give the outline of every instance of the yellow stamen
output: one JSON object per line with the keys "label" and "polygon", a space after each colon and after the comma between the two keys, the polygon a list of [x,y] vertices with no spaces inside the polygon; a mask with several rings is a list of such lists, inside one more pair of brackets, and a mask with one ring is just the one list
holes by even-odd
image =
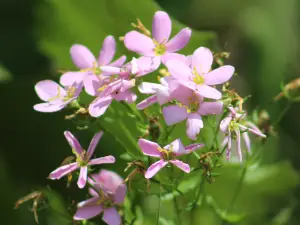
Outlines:
{"label": "yellow stamen", "polygon": [[195,84],[196,83],[198,85],[200,85],[204,83],[204,77],[199,74],[196,69],[195,67],[193,71],[194,76],[193,80]]}

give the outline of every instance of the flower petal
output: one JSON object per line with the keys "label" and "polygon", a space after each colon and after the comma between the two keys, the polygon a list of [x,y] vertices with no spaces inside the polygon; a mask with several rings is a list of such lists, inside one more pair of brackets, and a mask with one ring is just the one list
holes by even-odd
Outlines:
{"label": "flower petal", "polygon": [[[121,177],[116,173],[115,172],[103,169],[98,173],[96,174],[92,174],[91,177],[94,181],[96,184],[100,184],[102,190],[103,189],[105,192],[110,193],[115,193],[118,187],[123,184],[124,180],[122,177]],[[93,182],[92,185],[94,186]]]}
{"label": "flower petal", "polygon": [[207,48],[203,47],[200,47],[193,53],[192,58],[192,66],[193,70],[195,67],[197,71],[200,75],[205,74],[209,72],[213,62],[213,55],[211,51]]}
{"label": "flower petal", "polygon": [[221,102],[201,102],[197,112],[201,115],[206,115],[217,114],[221,114],[222,112],[223,107],[223,103]]}
{"label": "flower petal", "polygon": [[220,129],[223,133],[227,133],[228,131],[228,127],[231,121],[232,121],[232,117],[230,116],[229,116],[225,118],[221,121],[220,125]]}
{"label": "flower petal", "polygon": [[125,62],[126,61],[126,57],[127,56],[123,55],[121,57],[109,64],[109,66],[117,67],[121,67]]}
{"label": "flower petal", "polygon": [[79,83],[83,82],[84,76],[87,74],[84,72],[66,72],[68,73],[64,73],[60,78],[60,84],[64,86],[71,86],[75,83]]}
{"label": "flower petal", "polygon": [[89,205],[81,207],[78,207],[78,208],[73,218],[75,219],[73,220],[87,220],[92,218],[100,214],[103,210],[103,208],[101,204],[97,204],[93,205]]}
{"label": "flower petal", "polygon": [[34,110],[41,112],[56,112],[62,110],[66,105],[65,103],[61,103],[57,102],[59,103],[40,103],[33,106]]}
{"label": "flower petal", "polygon": [[89,160],[93,154],[96,147],[99,141],[103,134],[103,131],[99,131],[101,132],[96,133],[91,141],[87,151],[86,156],[87,160]]}
{"label": "flower petal", "polygon": [[165,166],[169,163],[163,160],[160,160],[156,162],[151,165],[147,170],[145,174],[145,178],[148,179],[152,178],[155,174]]}
{"label": "flower petal", "polygon": [[144,94],[154,94],[156,93],[156,89],[163,87],[161,86],[163,85],[154,83],[146,82],[142,82],[138,87],[139,91]]}
{"label": "flower petal", "polygon": [[155,40],[160,43],[167,43],[168,40],[171,33],[172,25],[171,19],[167,13],[162,11],[157,11],[154,15],[152,26],[152,34]]}
{"label": "flower petal", "polygon": [[106,75],[110,75],[119,74],[121,73],[121,68],[117,67],[109,66],[100,66],[100,70],[104,72]]}
{"label": "flower petal", "polygon": [[92,165],[107,164],[113,163],[115,162],[115,158],[113,156],[109,155],[109,156],[102,157],[90,160],[88,164],[88,165]]}
{"label": "flower petal", "polygon": [[72,149],[72,151],[74,151],[79,155],[77,156],[82,156],[83,154],[83,150],[80,144],[76,138],[75,138],[71,132],[67,131],[66,132],[65,130],[64,135]]}
{"label": "flower petal", "polygon": [[196,91],[197,89],[198,93],[204,97],[212,99],[216,99],[217,100],[221,98],[222,96],[222,94],[216,89],[207,85],[203,84],[201,85],[197,85],[196,87]]}
{"label": "flower petal", "polygon": [[140,110],[144,109],[148,107],[157,102],[157,98],[156,95],[152,95],[141,102],[137,104],[137,109]]}
{"label": "flower petal", "polygon": [[168,60],[166,64],[166,68],[167,66],[169,73],[170,71],[171,76],[179,80],[180,81],[185,80],[189,80],[189,78],[193,76],[192,71],[184,62],[177,60]]}
{"label": "flower petal", "polygon": [[249,136],[247,132],[243,132],[245,133],[242,133],[243,138],[248,152],[249,154],[251,151],[251,144]]}
{"label": "flower petal", "polygon": [[89,106],[89,114],[93,117],[98,117],[104,114],[111,103],[113,99],[111,96],[107,96],[105,97],[99,97],[94,100]]}
{"label": "flower petal", "polygon": [[102,45],[102,48],[99,55],[98,60],[98,64],[101,65],[106,65],[110,63],[114,56],[116,51],[116,42],[113,36],[110,35],[105,38]]}
{"label": "flower petal", "polygon": [[167,50],[169,52],[175,52],[185,47],[188,43],[190,39],[192,31],[188,28],[184,28],[166,44]]}
{"label": "flower petal", "polygon": [[166,65],[167,61],[171,60],[175,60],[184,62],[187,66],[189,64],[186,64],[186,56],[182,55],[183,54],[173,53],[167,53],[165,54],[162,56],[161,55],[161,60],[164,65]]}
{"label": "flower petal", "polygon": [[61,97],[62,96],[66,95],[66,93],[64,89],[59,85],[55,82],[51,80],[41,80],[43,81],[39,81],[35,86],[35,90],[39,98],[44,101],[48,101],[52,98],[57,97],[59,93]]}
{"label": "flower petal", "polygon": [[124,200],[126,195],[127,189],[125,184],[121,184],[117,189],[114,196],[114,201],[116,204],[120,204],[123,203]]}
{"label": "flower petal", "polygon": [[96,59],[94,56],[88,48],[84,46],[79,44],[76,44],[72,46],[70,50],[71,57],[74,64],[75,65],[80,69],[93,68],[95,61],[96,63]]}
{"label": "flower petal", "polygon": [[234,72],[234,67],[227,65],[218,68],[204,75],[204,83],[207,85],[216,85],[221,84],[226,82],[233,76]]}
{"label": "flower petal", "polygon": [[170,160],[169,162],[176,166],[180,169],[186,173],[189,173],[190,171],[190,166],[188,164],[181,162],[183,161],[177,160]]}
{"label": "flower petal", "polygon": [[99,93],[99,88],[101,88],[104,84],[104,79],[102,79],[93,74],[89,74],[85,76],[83,81],[85,89],[85,90],[89,95],[94,96],[98,95]]}
{"label": "flower petal", "polygon": [[133,31],[129,32],[125,35],[124,40],[125,47],[131,51],[135,52],[142,55],[149,56],[154,56],[154,50],[153,52],[154,47],[155,47],[153,42],[152,39],[143,34],[136,31]]}
{"label": "flower petal", "polygon": [[103,221],[109,225],[120,225],[121,223],[121,218],[119,214],[115,208],[116,207],[111,207],[113,208],[108,208],[104,209],[103,220]]}
{"label": "flower petal", "polygon": [[255,130],[253,129],[240,124],[238,124],[238,125],[242,131],[248,131],[256,135],[261,137],[266,138],[266,135],[261,132],[262,131],[257,131],[255,128]]}
{"label": "flower petal", "polygon": [[161,147],[156,143],[145,139],[139,139],[138,142],[138,144],[140,148],[143,152],[146,155],[154,157],[161,158],[162,156],[160,152],[161,151],[157,151],[159,150],[157,149]]}
{"label": "flower petal", "polygon": [[204,144],[200,143],[194,143],[185,147],[186,153],[187,154],[192,152],[196,150],[205,146]]}
{"label": "flower petal", "polygon": [[195,140],[197,139],[197,135],[200,133],[200,129],[203,128],[203,123],[202,119],[200,115],[196,113],[189,113],[187,119],[187,135],[191,140]]}
{"label": "flower petal", "polygon": [[228,137],[227,145],[226,154],[226,159],[229,160],[230,160],[231,152],[231,147],[232,143],[230,142],[232,142],[231,133],[229,130],[228,134],[227,138]]}
{"label": "flower petal", "polygon": [[78,168],[79,168],[78,163],[76,162],[62,166],[58,168],[52,172],[50,173],[49,178],[53,180],[58,179],[59,179],[64,176],[70,173],[71,173]]}
{"label": "flower petal", "polygon": [[154,71],[159,67],[161,62],[160,57],[152,56],[140,56],[136,61],[137,71],[131,70],[132,74],[136,74],[137,77],[143,76],[150,73]]}
{"label": "flower petal", "polygon": [[164,147],[164,149],[170,150],[174,153],[176,154],[174,155],[181,155],[186,153],[185,149],[180,139],[177,139],[175,140],[169,144]]}
{"label": "flower petal", "polygon": [[242,161],[242,157],[241,142],[240,131],[239,129],[235,129],[237,144],[237,151],[238,157],[240,161],[241,163]]}
{"label": "flower petal", "polygon": [[170,105],[172,106],[167,106],[162,109],[165,121],[168,126],[178,123],[185,120],[187,117],[187,112],[185,108],[175,105]]}
{"label": "flower petal", "polygon": [[88,172],[88,167],[86,166],[82,167],[81,166],[80,171],[79,177],[77,183],[77,184],[80,189],[84,188],[86,184]]}

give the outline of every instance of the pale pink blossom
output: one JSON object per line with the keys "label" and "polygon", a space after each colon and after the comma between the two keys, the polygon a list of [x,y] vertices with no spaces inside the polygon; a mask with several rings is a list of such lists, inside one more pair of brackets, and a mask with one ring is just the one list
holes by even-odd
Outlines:
{"label": "pale pink blossom", "polygon": [[80,173],[77,184],[79,188],[83,188],[86,184],[88,173],[88,167],[92,165],[104,164],[109,163],[115,163],[115,158],[111,155],[94,159],[91,158],[100,139],[104,132],[99,132],[95,134],[89,146],[87,152],[83,149],[77,139],[68,131],[64,132],[65,137],[70,145],[72,150],[76,157],[76,162],[61,166],[49,174],[49,178],[53,180],[59,179],[67,175],[80,168]]}
{"label": "pale pink blossom", "polygon": [[186,173],[190,173],[190,166],[187,164],[177,159],[175,159],[179,156],[191,153],[191,152],[196,150],[204,146],[203,144],[194,144],[184,147],[180,139],[177,139],[171,143],[162,148],[156,143],[145,139],[139,139],[138,144],[141,150],[142,150],[144,154],[152,157],[159,158],[160,160],[152,164],[147,170],[145,174],[145,178],[149,179],[153,177],[155,174],[169,163],[173,164],[174,165]]}

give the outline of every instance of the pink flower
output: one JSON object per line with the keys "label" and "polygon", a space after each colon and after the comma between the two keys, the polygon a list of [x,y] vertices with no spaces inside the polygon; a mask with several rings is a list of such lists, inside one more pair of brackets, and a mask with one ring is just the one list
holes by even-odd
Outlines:
{"label": "pink flower", "polygon": [[117,174],[111,171],[105,170],[101,170],[100,173],[92,175],[89,179],[90,184],[94,188],[90,188],[89,191],[93,197],[85,201],[79,203],[77,211],[73,218],[76,220],[87,220],[96,216],[103,212],[103,216],[102,218],[104,222],[110,225],[121,225],[121,218],[117,211],[115,206],[119,204],[123,203],[126,193],[126,185],[122,183],[125,181]]}
{"label": "pink flower", "polygon": [[34,105],[34,109],[37,111],[42,112],[54,112],[58,111],[62,109],[77,98],[79,95],[82,89],[82,84],[74,83],[72,85],[64,87],[64,88],[59,85],[55,82],[50,80],[45,80],[38,82],[35,86],[35,90],[39,98],[45,102]]}
{"label": "pink flower", "polygon": [[191,64],[189,67],[185,62],[178,60],[169,60],[166,64],[167,67],[172,76],[177,79],[177,82],[197,92],[204,97],[214,99],[220,99],[222,95],[219,91],[210,86],[215,85],[221,84],[227,81],[231,78],[234,73],[234,67],[228,65],[220,67],[212,71],[210,71],[213,61],[213,56],[212,52],[208,49],[203,47],[199,47],[193,54],[191,60]]}
{"label": "pink flower", "polygon": [[176,157],[186,154],[188,154],[195,150],[204,146],[203,144],[194,144],[184,147],[180,139],[177,139],[168,145],[163,148],[160,147],[157,143],[153,142],[143,139],[139,139],[139,140],[138,144],[141,149],[145,155],[151,156],[153,157],[160,158],[160,160],[152,164],[148,169],[145,174],[145,178],[149,179],[153,177],[155,174],[169,163],[170,163],[176,166],[180,169],[187,173],[191,172],[190,171],[190,167],[188,164],[184,163],[181,161],[176,159]]}
{"label": "pink flower", "polygon": [[170,40],[169,39],[171,33],[172,25],[171,20],[168,14],[162,11],[157,11],[154,15],[152,26],[152,31],[153,39],[141,33],[136,31],[132,31],[127,33],[124,38],[124,44],[129,50],[137,53],[144,56],[148,56],[152,57],[157,69],[159,66],[161,61],[164,63],[175,55],[174,51],[175,52],[185,47],[189,41],[191,36],[191,29],[187,28],[182,29],[177,35]]}
{"label": "pink flower", "polygon": [[172,97],[170,91],[169,93],[168,77],[165,77],[160,79],[161,84],[152,83],[148,82],[142,82],[139,86],[138,88],[141,93],[148,94],[153,94],[153,95],[147,98],[138,104],[137,103],[137,107],[139,110],[144,109],[157,102],[161,105],[162,105],[172,100]]}
{"label": "pink flower", "polygon": [[70,50],[71,55],[73,63],[81,70],[77,72],[68,72],[62,75],[60,79],[60,83],[65,86],[73,83],[74,82],[80,83],[85,81],[85,78],[89,75],[93,74],[99,76],[105,75],[109,75],[111,73],[106,73],[102,71],[102,67],[104,66],[121,67],[126,60],[126,56],[122,56],[114,62],[111,62],[115,54],[116,50],[116,42],[113,36],[108,36],[104,39],[101,51],[100,51],[98,59],[96,59],[92,52],[86,47],[82,45],[78,44],[73,45]]}
{"label": "pink flower", "polygon": [[87,152],[83,149],[77,139],[68,131],[67,130],[64,134],[71,147],[73,152],[76,156],[76,162],[65,165],[60,167],[52,172],[49,176],[49,178],[53,180],[58,179],[80,168],[80,173],[79,178],[77,183],[79,188],[83,188],[85,185],[87,180],[88,170],[88,166],[102,164],[110,163],[114,163],[115,162],[115,158],[114,157],[110,155],[111,156],[100,157],[102,158],[91,159],[92,156],[96,147],[103,133],[104,132],[99,132],[95,134],[88,148]]}
{"label": "pink flower", "polygon": [[251,148],[250,139],[248,133],[248,131],[258,136],[265,138],[266,136],[251,122],[245,120],[245,114],[241,114],[236,111],[233,107],[227,107],[230,111],[229,115],[221,121],[220,125],[220,129],[224,134],[225,132],[226,136],[222,144],[223,146],[227,145],[226,157],[229,161],[231,154],[232,140],[236,140],[237,142],[237,152],[239,160],[242,161],[241,139],[241,132],[248,152],[250,153],[251,152]]}

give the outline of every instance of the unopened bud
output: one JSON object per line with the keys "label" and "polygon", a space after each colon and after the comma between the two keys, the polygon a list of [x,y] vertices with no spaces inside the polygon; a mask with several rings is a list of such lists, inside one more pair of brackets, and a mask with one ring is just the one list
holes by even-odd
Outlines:
{"label": "unopened bud", "polygon": [[288,100],[296,102],[300,101],[300,78],[297,78],[292,81],[284,86],[282,92],[277,95],[274,99],[276,101],[280,100],[282,97],[286,97]]}

